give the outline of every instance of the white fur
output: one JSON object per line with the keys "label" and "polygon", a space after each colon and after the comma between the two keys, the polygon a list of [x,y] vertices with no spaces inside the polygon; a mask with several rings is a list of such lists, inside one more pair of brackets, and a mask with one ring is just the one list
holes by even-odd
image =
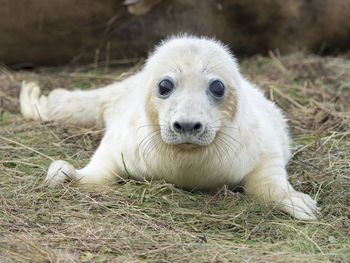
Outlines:
{"label": "white fur", "polygon": [[[158,47],[140,72],[124,80],[100,89],[85,91],[54,90],[49,96],[40,96],[39,87],[32,83],[23,83],[20,99],[22,113],[25,117],[46,120],[59,120],[83,124],[106,124],[106,133],[94,155],[86,167],[76,170],[65,161],[55,161],[51,165],[46,179],[51,186],[61,183],[69,177],[82,183],[97,184],[104,183],[118,176],[126,176],[122,156],[129,173],[136,178],[153,178],[164,179],[183,188],[214,189],[225,184],[232,186],[242,184],[247,194],[270,203],[299,219],[312,220],[316,219],[316,202],[308,195],[295,191],[288,181],[285,168],[290,154],[290,143],[286,122],[279,109],[264,97],[263,93],[241,75],[235,60],[227,48],[215,40],[185,36],[170,38]],[[205,127],[205,139],[193,136],[189,139],[190,145],[185,144],[186,140],[172,131],[171,125],[175,120],[188,121],[201,121]],[[226,85],[227,93],[221,103],[214,102],[207,93],[208,84],[211,79],[219,79]],[[163,77],[171,77],[175,83],[175,91],[166,99],[157,97],[157,85]]]}

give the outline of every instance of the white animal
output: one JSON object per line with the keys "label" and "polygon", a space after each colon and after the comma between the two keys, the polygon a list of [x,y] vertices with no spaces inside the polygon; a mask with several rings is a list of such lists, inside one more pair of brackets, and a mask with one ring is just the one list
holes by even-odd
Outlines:
{"label": "white animal", "polygon": [[124,80],[99,89],[87,91],[56,89],[47,96],[40,96],[40,88],[34,83],[23,83],[20,99],[21,109],[24,117],[45,120],[56,120],[79,124],[101,124],[106,126],[106,131],[100,145],[86,167],[78,170],[64,160],[54,161],[49,168],[46,180],[51,187],[70,179],[83,184],[104,184],[118,176],[126,176],[125,165],[132,176],[139,179],[161,179],[187,189],[215,189],[225,184],[231,186],[242,185],[248,195],[277,207],[298,219],[316,220],[316,202],[308,195],[294,190],[287,178],[286,166],[290,153],[290,142],[285,119],[276,105],[265,98],[263,93],[241,75],[235,59],[228,49],[216,40],[187,36],[177,36],[162,42],[154,51],[141,71]]}

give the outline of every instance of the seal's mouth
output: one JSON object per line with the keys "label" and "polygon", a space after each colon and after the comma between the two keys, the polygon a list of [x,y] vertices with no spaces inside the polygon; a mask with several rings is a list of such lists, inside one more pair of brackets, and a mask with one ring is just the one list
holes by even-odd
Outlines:
{"label": "seal's mouth", "polygon": [[203,146],[200,142],[200,136],[193,135],[189,135],[185,134],[186,135],[179,135],[178,137],[178,141],[175,145],[186,147],[190,147],[192,148],[196,147]]}
{"label": "seal's mouth", "polygon": [[186,150],[190,150],[195,149],[203,146],[195,143],[185,142],[187,143],[180,143],[175,145],[176,147]]}
{"label": "seal's mouth", "polygon": [[163,141],[167,144],[168,144],[188,149],[193,148],[200,147],[208,145],[212,143],[216,135],[216,131],[213,129],[206,129],[202,132],[198,134],[193,134],[186,132],[180,133],[176,133],[168,126],[162,126],[160,127],[161,131],[161,137]]}

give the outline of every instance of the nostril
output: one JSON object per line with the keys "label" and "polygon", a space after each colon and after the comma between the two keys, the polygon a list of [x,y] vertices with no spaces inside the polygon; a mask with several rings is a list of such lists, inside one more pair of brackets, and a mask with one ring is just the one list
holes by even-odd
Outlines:
{"label": "nostril", "polygon": [[202,124],[199,122],[195,123],[195,124],[193,128],[194,132],[200,132],[202,129]]}
{"label": "nostril", "polygon": [[182,130],[182,127],[180,123],[176,121],[176,122],[173,123],[173,127],[174,131],[179,132]]}

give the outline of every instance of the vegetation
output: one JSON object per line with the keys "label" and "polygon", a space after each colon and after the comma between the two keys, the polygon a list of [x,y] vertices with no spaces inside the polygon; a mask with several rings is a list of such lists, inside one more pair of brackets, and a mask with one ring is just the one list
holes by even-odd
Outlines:
{"label": "vegetation", "polygon": [[317,198],[320,208],[319,222],[305,222],[294,219],[283,213],[252,201],[241,193],[225,187],[214,193],[190,192],[180,189],[161,181],[142,183],[127,179],[99,189],[68,185],[55,189],[49,188],[42,182],[51,159],[64,159],[81,168],[93,153],[102,135],[102,130],[57,123],[42,123],[24,120],[19,112],[18,103],[19,84],[21,80],[37,80],[46,92],[56,87],[75,88],[92,88],[106,84],[133,72],[138,66],[132,68],[125,72],[125,65],[111,69],[89,66],[73,69],[39,69],[33,72],[11,72],[3,66],[0,77],[0,262],[98,262],[102,261],[125,262],[350,262],[350,60],[343,58],[324,58],[301,54],[279,57],[271,53],[269,57],[254,57],[241,62],[243,74],[267,91],[266,95],[281,107],[290,121],[294,153],[288,168],[291,182],[297,189]]}

